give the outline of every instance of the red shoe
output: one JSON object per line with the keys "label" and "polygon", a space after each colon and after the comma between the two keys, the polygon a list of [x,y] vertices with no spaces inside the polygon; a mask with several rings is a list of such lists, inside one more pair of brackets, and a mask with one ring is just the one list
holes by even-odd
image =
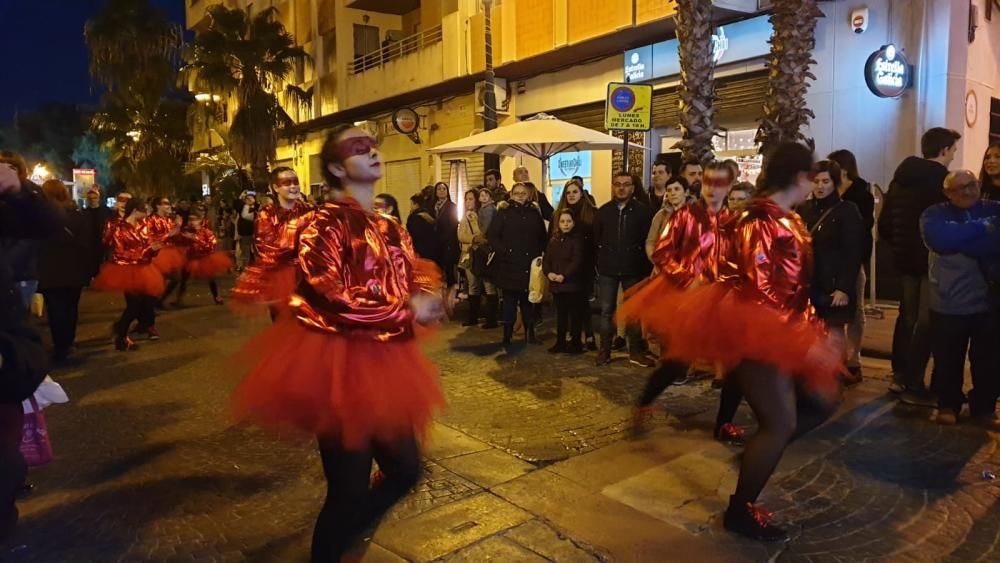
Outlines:
{"label": "red shoe", "polygon": [[376,488],[379,485],[385,480],[385,474],[378,468],[372,475],[370,479],[370,484],[369,488],[372,489]]}
{"label": "red shoe", "polygon": [[126,336],[127,337],[116,337],[114,341],[114,345],[116,350],[121,351],[133,351],[139,348],[132,339]]}
{"label": "red shoe", "polygon": [[771,524],[774,515],[761,507],[749,502],[742,506],[734,505],[732,500],[724,516],[724,527],[730,531],[760,541],[774,542],[787,540],[787,533],[782,529]]}
{"label": "red shoe", "polygon": [[746,430],[739,426],[729,423],[725,423],[715,432],[715,439],[721,442],[739,445],[744,445]]}
{"label": "red shoe", "polygon": [[151,341],[159,340],[160,336],[155,326],[152,326],[140,332],[146,335],[147,339]]}
{"label": "red shoe", "polygon": [[633,409],[631,428],[631,436],[636,437],[643,435],[650,430],[649,425],[655,413],[655,407],[651,405],[646,406],[638,406]]}
{"label": "red shoe", "polygon": [[223,305],[224,303],[224,301],[222,297],[215,297],[214,299],[214,303],[217,305]]}

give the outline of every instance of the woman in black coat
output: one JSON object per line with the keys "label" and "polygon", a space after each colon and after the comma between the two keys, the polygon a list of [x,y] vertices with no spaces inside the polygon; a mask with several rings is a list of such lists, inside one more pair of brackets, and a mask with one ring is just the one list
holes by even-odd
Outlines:
{"label": "woman in black coat", "polygon": [[444,273],[449,287],[457,283],[457,266],[460,255],[460,246],[458,238],[458,216],[457,205],[451,200],[449,188],[446,183],[440,182],[434,186],[434,199],[433,210],[436,221],[435,227],[439,243],[440,254],[438,264]]}
{"label": "woman in black coat", "polygon": [[845,325],[854,319],[857,303],[857,281],[864,254],[864,226],[860,213],[855,204],[841,200],[836,187],[840,184],[841,169],[836,163],[827,160],[817,163],[813,198],[800,207],[799,212],[811,232],[815,263],[812,281],[811,297],[818,314],[838,337],[843,337]]}
{"label": "woman in black coat", "polygon": [[65,185],[60,180],[49,180],[41,187],[48,199],[63,211],[63,228],[41,243],[37,260],[38,269],[39,291],[44,297],[54,350],[53,354],[56,361],[62,361],[68,358],[75,341],[78,318],[78,310],[82,288],[89,283],[91,276],[91,225],[87,218],[77,207],[70,197]]}
{"label": "woman in black coat", "polygon": [[440,264],[440,249],[435,227],[435,219],[433,215],[426,207],[426,201],[422,192],[411,196],[411,209],[406,222],[406,228],[412,239],[416,254],[422,258]]}
{"label": "woman in black coat", "polygon": [[487,238],[496,255],[490,265],[490,274],[496,286],[502,289],[504,335],[503,346],[510,347],[518,306],[521,311],[527,343],[536,343],[532,311],[532,305],[528,300],[529,277],[532,261],[543,254],[546,242],[546,229],[539,208],[529,200],[531,189],[523,183],[517,183],[511,188],[510,201],[499,204],[498,211],[487,232]]}

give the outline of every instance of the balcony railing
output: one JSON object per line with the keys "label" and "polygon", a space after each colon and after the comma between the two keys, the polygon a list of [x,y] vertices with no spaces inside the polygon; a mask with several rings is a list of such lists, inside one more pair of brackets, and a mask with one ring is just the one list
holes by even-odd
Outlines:
{"label": "balcony railing", "polygon": [[423,32],[409,36],[397,41],[389,42],[381,48],[364,56],[355,58],[353,62],[348,65],[348,74],[353,75],[359,74],[371,69],[377,68],[391,61],[419,51],[442,41],[442,27],[439,25]]}

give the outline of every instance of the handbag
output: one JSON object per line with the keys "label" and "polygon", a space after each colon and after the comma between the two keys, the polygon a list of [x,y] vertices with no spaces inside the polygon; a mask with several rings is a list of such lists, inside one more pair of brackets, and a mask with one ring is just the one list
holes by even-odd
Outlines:
{"label": "handbag", "polygon": [[537,304],[543,301],[548,290],[549,282],[544,273],[542,257],[537,257],[532,260],[529,275],[529,293],[528,298],[529,302]]}
{"label": "handbag", "polygon": [[27,465],[31,467],[45,466],[54,460],[54,456],[45,418],[34,397],[30,399],[33,411],[25,414],[22,429],[22,435],[20,447],[20,451]]}

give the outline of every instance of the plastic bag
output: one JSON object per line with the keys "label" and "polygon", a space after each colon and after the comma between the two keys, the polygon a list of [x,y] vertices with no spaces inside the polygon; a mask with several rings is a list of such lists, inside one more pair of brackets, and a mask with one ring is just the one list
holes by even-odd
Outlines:
{"label": "plastic bag", "polygon": [[32,398],[23,401],[22,405],[25,414],[29,414],[35,412],[35,404],[40,411],[53,404],[58,404],[67,403],[69,399],[63,388],[49,376],[47,375],[36,390]]}
{"label": "plastic bag", "polygon": [[549,282],[543,270],[543,261],[542,257],[537,257],[532,260],[529,276],[529,291],[528,300],[532,303],[541,303],[544,299],[548,289]]}
{"label": "plastic bag", "polygon": [[20,447],[20,451],[27,465],[31,467],[43,466],[53,461],[54,455],[45,418],[34,398],[31,398],[33,412],[25,414],[22,429],[22,437]]}

